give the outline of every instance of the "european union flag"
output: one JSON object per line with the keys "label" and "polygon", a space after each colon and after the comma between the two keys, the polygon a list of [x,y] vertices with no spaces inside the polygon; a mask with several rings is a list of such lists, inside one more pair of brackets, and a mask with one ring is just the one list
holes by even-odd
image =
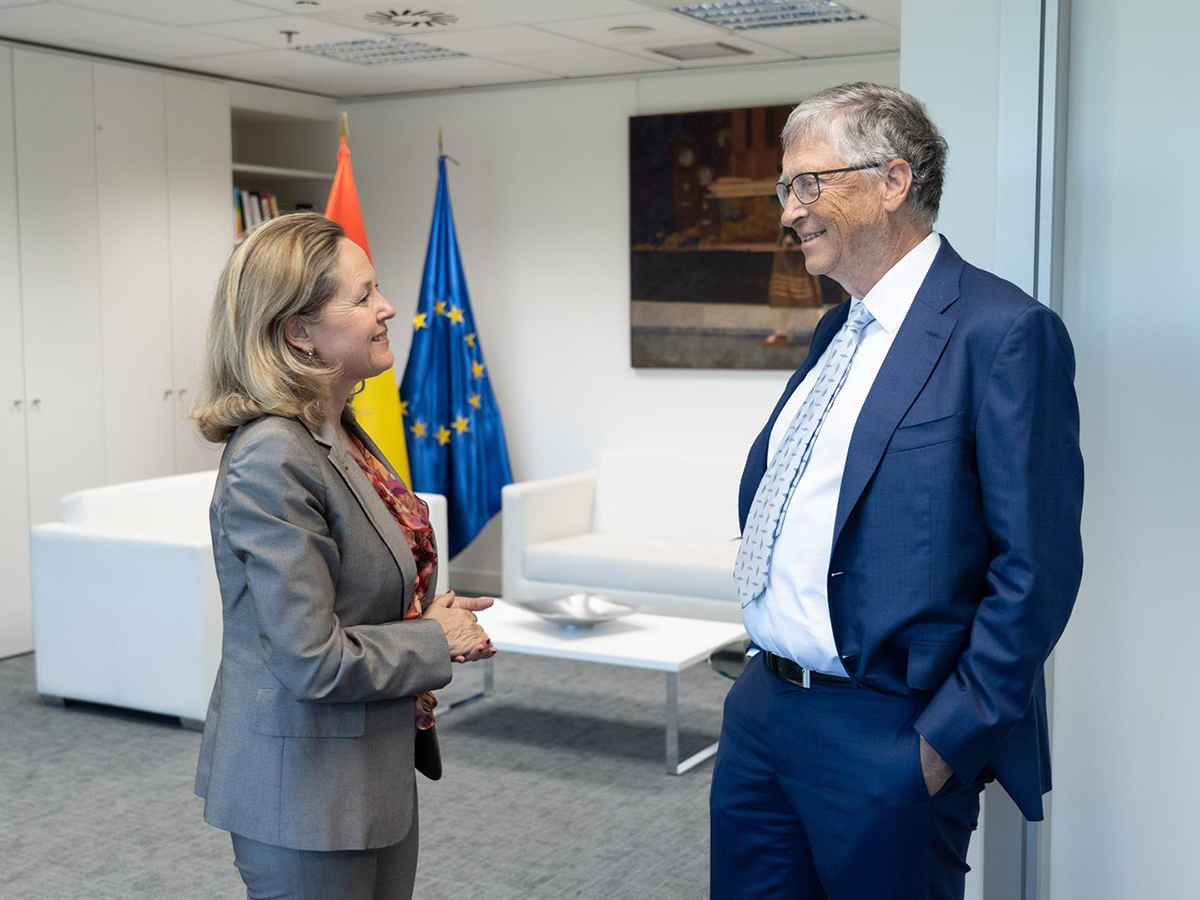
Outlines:
{"label": "european union flag", "polygon": [[443,156],[439,156],[437,193],[419,300],[413,322],[414,334],[400,392],[414,490],[447,496],[451,557],[467,546],[501,506],[501,488],[513,481],[501,419],[474,321],[454,227]]}

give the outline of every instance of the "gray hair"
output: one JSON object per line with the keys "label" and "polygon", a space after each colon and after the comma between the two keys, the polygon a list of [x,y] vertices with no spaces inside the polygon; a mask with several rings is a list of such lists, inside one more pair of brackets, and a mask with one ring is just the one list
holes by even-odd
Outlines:
{"label": "gray hair", "polygon": [[[848,165],[858,165],[901,158],[907,161],[912,171],[913,181],[906,204],[915,218],[930,227],[937,218],[943,186],[947,144],[929,117],[923,104],[910,94],[896,88],[868,82],[856,82],[829,88],[806,99],[792,111],[781,134],[784,149],[801,136],[823,137]],[[868,176],[883,177],[879,170],[866,170]]]}

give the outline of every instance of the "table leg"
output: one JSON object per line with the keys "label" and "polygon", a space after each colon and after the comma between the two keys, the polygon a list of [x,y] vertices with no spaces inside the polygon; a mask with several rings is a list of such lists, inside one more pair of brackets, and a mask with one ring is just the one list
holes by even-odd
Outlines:
{"label": "table leg", "polygon": [[714,742],[681,762],[679,758],[678,674],[669,671],[666,675],[666,707],[665,714],[666,736],[665,757],[667,774],[681,775],[713,756],[718,748],[718,742]]}
{"label": "table leg", "polygon": [[677,694],[678,675],[670,671],[666,675],[666,706],[665,715],[666,737],[666,769],[669,774],[680,774],[679,767],[678,701]]}
{"label": "table leg", "polygon": [[481,691],[453,702],[444,707],[440,706],[434,710],[435,718],[442,712],[448,711],[484,698],[489,694],[494,692],[494,659],[489,658],[480,662],[483,670],[483,685]]}

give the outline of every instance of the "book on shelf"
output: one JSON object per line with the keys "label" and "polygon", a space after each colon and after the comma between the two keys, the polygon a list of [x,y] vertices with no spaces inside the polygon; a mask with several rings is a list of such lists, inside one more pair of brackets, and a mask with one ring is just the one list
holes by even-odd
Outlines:
{"label": "book on shelf", "polygon": [[278,199],[273,193],[248,191],[234,187],[233,191],[235,210],[235,221],[238,239],[263,222],[280,214]]}

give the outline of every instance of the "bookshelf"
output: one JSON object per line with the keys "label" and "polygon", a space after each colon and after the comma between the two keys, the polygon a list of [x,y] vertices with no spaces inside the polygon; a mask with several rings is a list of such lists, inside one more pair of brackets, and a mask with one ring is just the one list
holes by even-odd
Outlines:
{"label": "bookshelf", "polygon": [[270,111],[233,105],[231,109],[232,161],[232,185],[236,190],[259,196],[269,196],[274,202],[268,205],[282,213],[304,210],[322,211],[334,176],[338,143],[338,126],[335,116],[325,117],[325,110],[314,111],[308,115]]}

